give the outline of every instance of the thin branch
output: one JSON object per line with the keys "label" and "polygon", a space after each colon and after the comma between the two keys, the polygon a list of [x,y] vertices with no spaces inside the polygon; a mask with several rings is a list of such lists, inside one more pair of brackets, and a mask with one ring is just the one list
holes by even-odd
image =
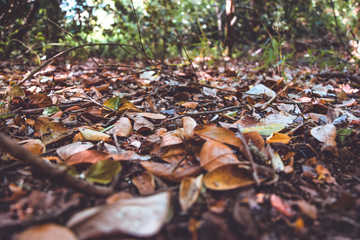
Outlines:
{"label": "thin branch", "polygon": [[242,149],[243,151],[243,153],[250,163],[251,167],[253,171],[253,177],[258,187],[261,184],[260,180],[258,176],[256,165],[254,161],[248,145],[246,142],[245,138],[241,131],[240,126],[238,123],[237,125],[239,137],[242,143],[244,148]]}
{"label": "thin branch", "polygon": [[232,106],[230,107],[229,107],[217,110],[211,111],[204,111],[200,112],[186,113],[182,114],[182,115],[167,119],[164,121],[169,121],[184,117],[185,116],[199,116],[204,115],[215,114],[230,110],[239,109],[243,108],[243,106]]}
{"label": "thin branch", "polygon": [[198,78],[196,70],[193,65],[191,58],[190,58],[184,45],[182,39],[176,30],[175,29],[176,35],[176,36],[179,40],[182,47],[187,57],[187,58],[189,61],[193,71],[194,71],[195,77],[198,83]]}
{"label": "thin branch", "polygon": [[72,188],[80,192],[92,195],[103,196],[107,196],[113,193],[113,187],[108,187],[96,186],[67,174],[67,168],[52,164],[41,159],[30,152],[23,147],[19,145],[9,137],[1,133],[0,134],[0,148],[3,152],[8,153],[28,165],[32,167],[39,174],[53,181]]}
{"label": "thin branch", "polygon": [[[83,45],[72,35],[72,34],[56,23],[50,19],[48,17],[47,21],[48,21],[55,25],[55,26],[59,28],[67,34],[76,42],[81,46]],[[98,66],[96,67],[100,67],[100,66],[90,54],[83,46],[82,48],[86,53],[89,58]]]}
{"label": "thin branch", "polygon": [[115,112],[117,111],[100,103],[96,101],[84,93],[81,93],[91,101],[97,105],[101,107],[106,108],[108,110],[113,111],[111,112]]}
{"label": "thin branch", "polygon": [[137,27],[141,49],[143,53],[150,62],[153,67],[156,67],[156,63],[155,65],[152,59],[147,53],[145,50],[142,40],[142,35],[140,29],[139,21],[136,11],[134,7],[133,0],[130,0],[132,9],[133,11],[134,16],[135,16]]}
{"label": "thin branch", "polygon": [[260,108],[263,110],[270,104],[282,93],[286,91],[290,87],[291,83],[292,83],[297,79],[300,74],[300,72],[298,72],[286,86],[282,89],[273,97],[267,102],[263,104],[264,105]]}
{"label": "thin branch", "polygon": [[35,69],[26,77],[17,84],[20,86],[25,82],[32,78],[35,74],[45,67],[50,64],[57,58],[62,56],[67,53],[75,50],[79,48],[83,48],[85,46],[104,46],[108,45],[113,46],[120,46],[122,49],[125,45],[127,47],[131,47],[133,48],[140,53],[142,52],[135,46],[126,44],[112,43],[88,43],[90,44],[85,44],[78,46],[73,47],[65,50],[55,55],[47,60],[40,66]]}
{"label": "thin branch", "polygon": [[349,50],[343,40],[340,34],[340,32],[338,24],[337,17],[335,11],[335,5],[333,1],[334,0],[330,0],[331,8],[332,6],[333,13],[335,24],[335,28],[338,38],[340,42],[345,48],[346,52],[352,57],[354,57],[352,53]]}

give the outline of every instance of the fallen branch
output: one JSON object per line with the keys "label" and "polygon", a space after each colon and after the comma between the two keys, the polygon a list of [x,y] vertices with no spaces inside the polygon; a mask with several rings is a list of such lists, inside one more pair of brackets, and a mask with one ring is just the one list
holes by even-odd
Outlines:
{"label": "fallen branch", "polygon": [[185,113],[178,116],[174,117],[164,120],[165,121],[169,121],[184,117],[185,116],[199,116],[204,115],[215,114],[223,112],[229,110],[240,109],[244,107],[242,106],[231,106],[229,107],[217,110],[211,111],[193,112]]}
{"label": "fallen branch", "polygon": [[267,108],[266,107],[270,104],[281,94],[286,91],[287,91],[291,84],[292,83],[297,79],[300,74],[300,72],[298,72],[292,79],[290,82],[288,82],[286,86],[282,89],[273,97],[267,102],[263,104],[264,105],[260,108],[263,110]]}
{"label": "fallen branch", "polygon": [[72,188],[80,192],[87,194],[101,196],[107,196],[113,193],[114,188],[113,186],[109,187],[96,186],[67,174],[67,168],[49,163],[36,156],[15,142],[9,137],[1,133],[0,134],[0,149],[4,152],[10,154],[17,159],[32,167],[39,174],[49,179],[50,180]]}

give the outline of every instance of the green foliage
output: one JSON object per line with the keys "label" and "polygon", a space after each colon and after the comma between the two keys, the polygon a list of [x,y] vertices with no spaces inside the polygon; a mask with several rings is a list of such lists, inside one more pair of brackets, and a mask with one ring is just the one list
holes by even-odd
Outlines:
{"label": "green foliage", "polygon": [[[4,10],[4,14],[0,18],[0,58],[8,58],[14,56],[23,56],[40,61],[70,46],[79,44],[60,28],[46,20],[49,18],[68,31],[81,43],[97,43],[110,42],[135,45],[140,49],[140,37],[147,53],[154,58],[178,57],[184,54],[179,40],[174,33],[178,32],[191,56],[220,56],[224,49],[225,1],[206,0],[182,1],[163,0],[143,1],[135,1],[136,16],[129,0],[71,0],[49,1],[43,0],[19,1],[15,4],[8,0],[0,1],[0,9]],[[281,49],[283,43],[291,43],[294,38],[306,38],[315,39],[322,43],[324,50],[334,50],[332,43],[338,41],[333,13],[334,8],[340,33],[345,38],[347,29],[352,29],[358,34],[360,11],[354,11],[360,6],[356,0],[342,1],[334,1],[334,5],[329,0],[306,0],[296,1],[272,0],[268,1],[260,0],[235,1],[236,8],[234,26],[234,57],[240,56],[252,49],[264,48],[263,55],[264,66],[283,66],[292,55],[292,51],[283,55]],[[129,53],[118,47],[110,46],[100,46],[89,49],[92,54],[101,57],[115,57],[121,60],[136,57],[143,57],[141,53],[128,49]],[[83,53],[75,56],[87,58]],[[269,34],[278,37],[269,39]],[[137,23],[139,24],[141,35],[139,35]]]}

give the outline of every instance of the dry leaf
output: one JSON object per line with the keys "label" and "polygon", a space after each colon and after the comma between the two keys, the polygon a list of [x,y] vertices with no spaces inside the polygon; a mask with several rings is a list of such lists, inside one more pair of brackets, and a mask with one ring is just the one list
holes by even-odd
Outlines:
{"label": "dry leaf", "polygon": [[[256,184],[255,179],[254,181],[252,171],[249,166],[241,164],[232,164],[228,165],[224,165],[206,174],[204,178],[204,184],[208,189],[220,191],[230,190],[235,189],[241,187],[247,187]],[[259,179],[262,180],[264,179]]]}
{"label": "dry leaf", "polygon": [[272,207],[273,207],[278,211],[285,215],[285,216],[290,217],[294,215],[294,212],[292,210],[290,205],[286,203],[284,203],[282,199],[278,196],[274,194],[271,194],[270,200]]}
{"label": "dry leaf", "polygon": [[104,139],[110,138],[110,135],[94,130],[81,127],[79,128],[78,128],[80,132],[84,138],[85,139],[89,141],[100,141]]}
{"label": "dry leaf", "polygon": [[20,144],[33,154],[38,155],[45,153],[46,149],[46,147],[44,143],[39,139],[28,139],[30,140],[25,140],[17,143],[19,143]]}
{"label": "dry leaf", "polygon": [[254,131],[250,131],[250,132],[243,133],[244,137],[245,138],[247,143],[251,142],[250,141],[260,150],[262,150],[265,146],[265,142],[263,138],[259,132]]}
{"label": "dry leaf", "polygon": [[190,139],[194,137],[194,130],[196,126],[197,125],[195,120],[193,118],[189,117],[183,117],[182,119],[183,127],[184,131],[185,139]]}
{"label": "dry leaf", "polygon": [[102,161],[109,158],[111,156],[110,155],[102,151],[98,150],[84,150],[86,151],[79,152],[72,155],[65,160],[65,162],[69,165],[74,165],[78,164],[85,163],[93,164],[97,162]]}
{"label": "dry leaf", "polygon": [[240,163],[237,157],[233,154],[233,150],[231,148],[220,142],[213,140],[209,139],[203,146],[200,153],[200,164],[205,170],[210,171],[211,171],[223,165],[236,163]]}
{"label": "dry leaf", "polygon": [[172,182],[180,182],[183,178],[188,177],[196,176],[200,173],[202,169],[201,167],[197,165],[189,166],[181,166],[177,167],[174,171],[174,165],[161,163],[153,162],[141,162],[141,165],[147,170],[156,176],[157,176],[165,180]]}
{"label": "dry leaf", "polygon": [[100,238],[101,239],[109,235],[116,235],[127,234],[136,237],[150,237],[157,234],[168,220],[170,213],[170,202],[171,192],[163,192],[152,196],[128,199],[123,199],[107,205],[93,208],[87,209],[76,214],[67,222],[67,226],[73,229],[77,234],[80,239]]}
{"label": "dry leaf", "polygon": [[75,142],[58,148],[57,149],[56,151],[60,158],[61,158],[64,160],[65,160],[75,153],[81,152],[93,147],[95,145],[90,142]]}
{"label": "dry leaf", "polygon": [[280,133],[273,133],[272,135],[267,138],[266,143],[279,143],[288,144],[290,142],[291,138],[291,137],[286,134]]}
{"label": "dry leaf", "polygon": [[122,117],[114,124],[114,128],[108,131],[108,133],[113,133],[111,132],[115,131],[116,136],[123,137],[128,137],[130,134],[132,130],[132,125],[130,119],[126,117]]}
{"label": "dry leaf", "polygon": [[331,145],[336,146],[335,138],[336,138],[337,131],[335,125],[331,124],[326,124],[321,126],[315,127],[312,129],[311,130],[311,135],[317,139],[317,140],[326,144],[327,145]]}
{"label": "dry leaf", "polygon": [[32,227],[31,227],[27,229],[20,233],[16,239],[17,240],[70,240],[76,240],[78,239],[74,233],[69,229],[66,227],[60,225],[49,223],[38,226]]}
{"label": "dry leaf", "polygon": [[155,179],[153,175],[150,172],[146,171],[138,175],[133,178],[132,177],[132,182],[136,187],[141,195],[146,195],[153,194],[155,190]]}
{"label": "dry leaf", "polygon": [[204,127],[196,128],[194,132],[194,133],[205,139],[205,140],[212,139],[216,140],[220,142],[225,143],[238,148],[242,148],[242,143],[240,139],[238,138],[234,132],[228,129],[223,128],[214,126],[215,125],[209,125]]}
{"label": "dry leaf", "polygon": [[179,200],[181,208],[184,212],[191,208],[193,204],[197,201],[202,185],[203,175],[199,175],[198,177],[194,178],[185,178],[181,181],[180,185],[179,194]]}
{"label": "dry leaf", "polygon": [[68,136],[72,133],[72,130],[70,129],[65,128],[62,124],[55,122],[51,122],[45,124],[40,127],[40,132],[43,143],[46,145],[57,142],[58,141]]}

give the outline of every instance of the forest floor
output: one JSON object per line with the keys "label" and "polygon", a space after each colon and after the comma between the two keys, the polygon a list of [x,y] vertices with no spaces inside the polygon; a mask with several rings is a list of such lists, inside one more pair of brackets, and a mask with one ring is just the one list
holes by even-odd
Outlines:
{"label": "forest floor", "polygon": [[358,68],[345,72],[329,68],[321,70],[314,66],[298,66],[283,68],[283,75],[276,70],[257,69],[258,65],[225,59],[215,61],[199,58],[194,61],[194,67],[174,62],[155,63],[150,68],[140,61],[125,65],[95,59],[101,68],[91,60],[81,64],[60,58],[38,71],[30,72],[36,67],[0,61],[0,125],[1,129],[0,144],[0,239],[36,240],[41,239],[197,239],[360,239],[360,117],[359,98],[360,72]]}

